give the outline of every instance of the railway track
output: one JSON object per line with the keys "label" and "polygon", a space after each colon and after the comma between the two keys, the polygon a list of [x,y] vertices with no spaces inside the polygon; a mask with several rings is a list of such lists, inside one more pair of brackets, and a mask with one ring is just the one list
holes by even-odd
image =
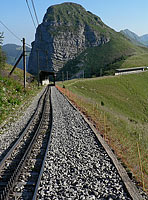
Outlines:
{"label": "railway track", "polygon": [[35,113],[25,129],[20,136],[15,142],[4,157],[0,162],[0,200],[23,199],[27,200],[35,199],[38,187],[40,181],[47,152],[52,125],[52,108],[50,98],[50,90],[49,85],[43,94],[40,99]]}
{"label": "railway track", "polygon": [[[131,184],[126,178],[121,176],[120,170],[114,162],[108,149],[106,149],[102,141],[96,136],[95,132],[79,113],[55,87],[52,87],[51,90],[47,88],[40,99],[38,107],[29,124],[19,138],[5,156],[0,162],[0,200],[12,200],[21,199],[25,200],[58,199],[75,200],[79,199],[90,200],[138,200],[142,200],[141,195],[137,194],[137,190],[129,191],[126,186]],[[128,184],[124,184],[127,180]]]}
{"label": "railway track", "polygon": [[141,195],[135,190],[131,191],[127,189],[126,185],[131,183],[125,176],[124,180],[128,183],[126,184],[123,180],[123,176],[120,176],[121,174],[114,163],[108,152],[104,147],[103,142],[100,142],[92,130],[89,125],[80,114],[67,100],[57,89],[53,87],[51,91],[52,102],[53,110],[53,126],[50,144],[41,182],[38,190],[37,199],[50,199],[77,200],[77,199],[86,200],[142,200]]}

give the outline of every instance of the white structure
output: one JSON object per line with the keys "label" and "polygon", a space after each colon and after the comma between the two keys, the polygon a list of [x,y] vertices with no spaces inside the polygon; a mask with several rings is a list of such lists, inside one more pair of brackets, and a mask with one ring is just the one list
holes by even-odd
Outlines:
{"label": "white structure", "polygon": [[133,73],[137,73],[142,72],[148,69],[148,67],[144,66],[145,67],[140,67],[130,68],[116,69],[115,75],[120,75]]}
{"label": "white structure", "polygon": [[46,80],[42,80],[42,85],[48,85],[49,83],[49,79],[44,79]]}

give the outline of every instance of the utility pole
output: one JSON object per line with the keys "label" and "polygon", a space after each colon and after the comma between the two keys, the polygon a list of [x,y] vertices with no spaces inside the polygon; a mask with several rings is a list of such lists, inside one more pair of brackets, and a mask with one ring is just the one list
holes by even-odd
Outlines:
{"label": "utility pole", "polygon": [[101,67],[100,69],[100,75],[101,77],[103,73],[101,72],[103,72]]}
{"label": "utility pole", "polygon": [[25,38],[23,38],[23,59],[24,73],[24,88],[26,88],[26,51],[25,42]]}
{"label": "utility pole", "polygon": [[37,67],[38,79],[38,88],[39,86],[40,79],[39,74],[39,50],[37,48]]}
{"label": "utility pole", "polygon": [[84,69],[83,71],[83,79],[84,77]]}
{"label": "utility pole", "polygon": [[62,83],[64,80],[64,72],[62,70]]}
{"label": "utility pole", "polygon": [[67,81],[68,79],[68,71],[66,72],[67,74]]}

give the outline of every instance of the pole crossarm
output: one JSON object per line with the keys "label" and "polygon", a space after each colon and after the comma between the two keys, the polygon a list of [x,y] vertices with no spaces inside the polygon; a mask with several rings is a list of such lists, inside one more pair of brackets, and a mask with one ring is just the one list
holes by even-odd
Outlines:
{"label": "pole crossarm", "polygon": [[23,53],[22,53],[15,64],[13,68],[9,74],[10,77],[11,75],[15,69],[17,65],[18,65],[20,61],[23,56]]}
{"label": "pole crossarm", "polygon": [[25,38],[23,38],[23,51],[21,55],[18,59],[16,63],[13,68],[9,74],[10,77],[11,75],[20,61],[23,56],[23,60],[24,72],[24,88],[26,88],[26,51],[25,42]]}

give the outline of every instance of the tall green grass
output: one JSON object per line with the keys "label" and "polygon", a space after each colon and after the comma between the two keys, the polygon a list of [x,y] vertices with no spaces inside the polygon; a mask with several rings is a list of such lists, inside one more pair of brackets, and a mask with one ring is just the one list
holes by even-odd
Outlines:
{"label": "tall green grass", "polygon": [[[29,98],[31,101],[31,98],[39,92],[38,85],[37,87],[37,82],[35,81],[31,83],[27,83],[27,87],[24,91],[23,84],[23,71],[20,69],[18,69],[16,68],[12,76],[13,77],[8,77],[8,72],[10,72],[12,68],[12,66],[8,65],[4,65],[3,69],[3,73],[1,70],[0,77],[0,124],[3,123],[4,120],[8,118],[8,116],[13,115],[12,113],[14,113],[24,102],[28,102]],[[27,78],[29,78],[29,74],[27,74]]]}

